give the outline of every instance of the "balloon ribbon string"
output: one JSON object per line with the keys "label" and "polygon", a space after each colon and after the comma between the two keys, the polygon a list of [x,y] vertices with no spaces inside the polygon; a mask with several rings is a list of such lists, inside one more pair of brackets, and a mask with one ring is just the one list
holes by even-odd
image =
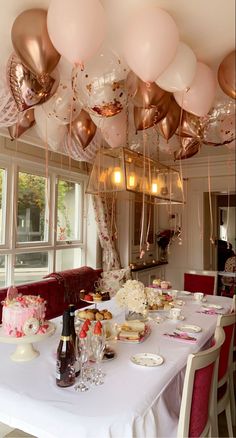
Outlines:
{"label": "balloon ribbon string", "polygon": [[[14,224],[16,240],[17,240],[18,236],[17,235],[17,225],[18,209],[17,194],[17,190],[15,187],[15,192],[14,197],[15,201],[14,216]],[[17,117],[17,129],[15,143],[15,155],[17,159],[18,147],[18,132],[20,121],[20,115],[18,112]],[[19,175],[18,171],[17,174],[18,175]]]}
{"label": "balloon ribbon string", "polygon": [[[148,221],[146,233],[146,240],[145,238],[146,247],[147,251],[149,251],[150,245],[149,241],[148,241],[150,229],[151,215],[152,206],[151,205],[151,194],[149,198],[150,204],[149,202],[147,209],[148,207]],[[150,155],[150,149],[149,144],[147,145],[148,149],[148,166],[149,180],[149,184],[151,188],[151,172]]]}
{"label": "balloon ribbon string", "polygon": [[200,238],[202,241],[203,237],[203,232],[201,223],[200,210],[200,200],[198,196],[197,205],[197,209],[198,225],[200,234]]}
{"label": "balloon ribbon string", "polygon": [[145,177],[146,157],[146,147],[145,134],[143,131],[143,172],[142,191],[142,211],[141,215],[140,232],[140,254],[139,256],[141,260],[146,252],[143,249],[143,243],[144,229],[145,209]]}
{"label": "balloon ribbon string", "polygon": [[[45,190],[46,194],[46,209],[47,213],[46,214],[46,222],[48,226],[49,224],[49,213],[50,209],[49,190],[49,173],[48,169],[49,165],[49,157],[48,140],[48,136],[47,121],[46,119],[45,134],[45,170],[46,186]],[[54,232],[56,229],[55,227]]]}
{"label": "balloon ribbon string", "polygon": [[227,217],[226,228],[225,235],[226,233],[227,246],[229,250],[228,234],[229,221],[229,217],[230,201],[230,193],[229,186],[228,184],[227,203]]}
{"label": "balloon ribbon string", "polygon": [[208,155],[208,189],[209,199],[210,217],[210,240],[211,244],[214,244],[213,233],[213,218],[212,205],[211,190],[211,186],[210,169],[210,160]]}

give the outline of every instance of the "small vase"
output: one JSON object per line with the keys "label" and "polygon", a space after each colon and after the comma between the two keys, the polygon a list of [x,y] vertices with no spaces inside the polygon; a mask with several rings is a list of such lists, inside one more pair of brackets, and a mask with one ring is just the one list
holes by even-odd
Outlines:
{"label": "small vase", "polygon": [[166,262],[168,262],[168,247],[162,248],[163,247],[159,247],[159,261]]}

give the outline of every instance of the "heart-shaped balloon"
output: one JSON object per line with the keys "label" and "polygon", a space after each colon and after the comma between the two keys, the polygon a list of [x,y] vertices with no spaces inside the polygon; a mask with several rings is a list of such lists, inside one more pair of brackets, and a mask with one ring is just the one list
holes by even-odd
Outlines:
{"label": "heart-shaped balloon", "polygon": [[134,119],[136,130],[144,130],[149,128],[160,122],[166,115],[168,111],[170,103],[170,93],[165,93],[164,97],[161,100],[158,105],[152,108],[147,109],[145,108],[134,107]]}
{"label": "heart-shaped balloon", "polygon": [[179,125],[181,114],[181,109],[173,98],[171,98],[171,102],[167,113],[165,117],[159,122],[158,127],[159,133],[165,138],[167,142],[174,134]]}
{"label": "heart-shaped balloon", "polygon": [[[72,121],[71,126],[71,133],[72,133],[75,140],[79,143],[81,143],[82,147],[85,148],[87,147],[93,138],[96,132],[97,127],[87,112],[83,110],[81,110],[81,111],[77,117]],[[68,127],[68,128],[70,132],[70,127]]]}
{"label": "heart-shaped balloon", "polygon": [[182,137],[184,138],[180,138],[181,144],[181,146],[179,150],[175,152],[174,153],[174,159],[177,160],[190,158],[196,154],[197,154],[200,149],[201,145],[198,138],[188,137]]}
{"label": "heart-shaped balloon", "polygon": [[35,121],[34,114],[34,109],[30,109],[18,115],[18,122],[13,125],[8,127],[8,129],[11,139],[13,140],[18,138],[25,132],[34,125]]}
{"label": "heart-shaped balloon", "polygon": [[33,107],[46,101],[53,95],[58,85],[58,79],[56,78],[49,77],[46,85],[42,86],[37,80],[33,73],[22,64],[17,55],[13,54],[10,58],[8,62],[7,72],[8,78],[9,87],[12,95],[16,103],[19,112],[21,112]]}
{"label": "heart-shaped balloon", "polygon": [[128,91],[128,95],[132,97],[133,102],[135,106],[148,109],[156,107],[161,100],[167,93],[163,90],[154,82],[149,84],[144,82],[139,78],[131,70],[127,76],[126,85]]}

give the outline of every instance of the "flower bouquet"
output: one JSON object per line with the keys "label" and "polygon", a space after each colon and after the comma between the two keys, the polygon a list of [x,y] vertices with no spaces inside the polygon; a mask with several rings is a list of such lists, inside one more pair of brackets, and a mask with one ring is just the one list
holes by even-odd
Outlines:
{"label": "flower bouquet", "polygon": [[159,300],[158,294],[152,289],[154,288],[145,287],[143,283],[137,280],[128,280],[118,291],[115,297],[117,303],[120,307],[124,307],[128,312],[126,315],[126,319],[140,319],[138,320],[146,319],[148,314],[148,308],[154,304],[156,304],[156,301]]}

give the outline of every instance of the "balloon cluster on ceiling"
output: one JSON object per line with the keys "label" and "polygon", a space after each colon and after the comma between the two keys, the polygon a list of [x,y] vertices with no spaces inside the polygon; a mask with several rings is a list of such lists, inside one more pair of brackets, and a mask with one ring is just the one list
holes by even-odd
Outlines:
{"label": "balloon cluster on ceiling", "polygon": [[[179,39],[179,32],[175,22],[168,13],[157,7],[146,7],[133,15],[123,36],[123,52],[119,55],[104,41],[106,29],[106,14],[99,0],[51,0],[48,11],[41,9],[32,9],[22,12],[14,21],[11,33],[14,52],[9,58],[7,68],[7,86],[4,86],[4,80],[0,78],[0,127],[7,127],[12,138],[18,138],[35,123],[38,134],[50,149],[71,155],[74,159],[91,162],[101,142],[105,141],[108,146],[113,148],[126,145],[129,138],[128,133],[152,129],[166,140],[166,151],[170,147],[168,141],[177,133],[179,141],[175,142],[174,153],[175,159],[189,158],[197,153],[203,143],[215,146],[223,144],[231,144],[235,137],[234,115],[235,83],[235,50],[222,60],[218,72],[218,82],[221,88],[230,99],[225,103],[212,107],[215,96],[217,81],[211,68],[197,59],[192,49]],[[61,55],[71,63],[71,81],[60,76],[59,63]]]}

